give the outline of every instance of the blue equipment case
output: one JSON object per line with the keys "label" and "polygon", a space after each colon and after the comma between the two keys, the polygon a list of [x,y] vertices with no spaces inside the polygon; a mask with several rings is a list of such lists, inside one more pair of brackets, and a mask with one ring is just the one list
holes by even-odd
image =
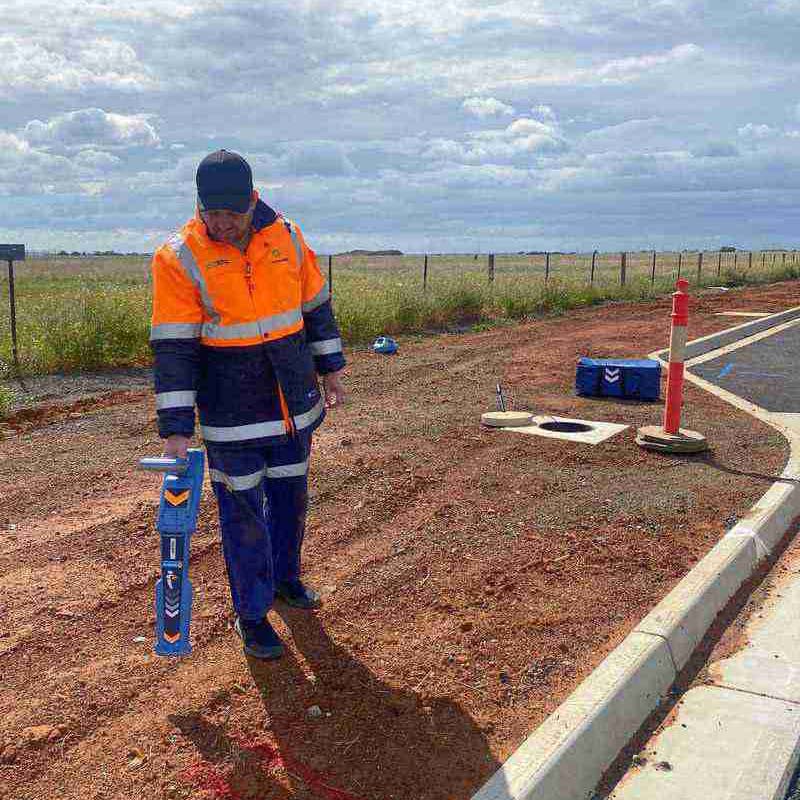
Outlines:
{"label": "blue equipment case", "polygon": [[659,362],[651,359],[600,359],[581,357],[577,364],[575,385],[577,394],[585,396],[602,396],[646,400],[658,400],[660,396],[661,366]]}

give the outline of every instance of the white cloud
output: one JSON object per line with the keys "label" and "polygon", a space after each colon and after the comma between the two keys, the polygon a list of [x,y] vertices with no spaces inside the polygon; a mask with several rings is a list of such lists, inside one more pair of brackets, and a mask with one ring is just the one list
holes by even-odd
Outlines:
{"label": "white cloud", "polygon": [[114,168],[122,163],[121,159],[108,152],[100,151],[92,149],[83,149],[75,157],[74,162],[77,166],[95,170]]}
{"label": "white cloud", "polygon": [[147,69],[139,60],[133,47],[126,43],[111,39],[92,39],[67,38],[62,42],[38,41],[9,34],[0,35],[0,51],[3,55],[3,68],[0,72],[0,95],[13,96],[15,92],[24,91],[41,94],[55,90],[59,91],[78,92],[94,89],[112,89],[120,91],[139,91],[155,88],[155,81]]}
{"label": "white cloud", "polygon": [[741,138],[753,140],[773,138],[780,135],[780,131],[770,126],[765,124],[748,123],[738,129],[738,134]]}
{"label": "white cloud", "polygon": [[626,82],[634,80],[656,69],[671,65],[682,64],[698,60],[703,54],[703,49],[694,44],[689,43],[676,46],[667,52],[659,55],[649,54],[613,60],[608,62],[600,67],[596,72],[604,82]]}
{"label": "white cloud", "polygon": [[19,191],[26,192],[45,192],[49,186],[52,191],[73,179],[76,173],[74,165],[64,157],[39,151],[31,147],[27,141],[12,133],[0,130],[0,195],[12,195]]}
{"label": "white cloud", "polygon": [[691,149],[691,154],[696,158],[733,158],[739,156],[740,152],[738,148],[730,142],[722,141],[710,141]]}
{"label": "white cloud", "polygon": [[60,145],[66,147],[115,146],[153,146],[159,144],[159,136],[144,114],[129,115],[107,112],[98,108],[88,108],[57,115],[46,122],[31,120],[24,128],[25,138],[32,143],[46,145]]}
{"label": "white cloud", "polygon": [[681,118],[650,117],[643,119],[630,119],[618,124],[597,128],[586,133],[576,146],[580,151],[591,153],[613,152],[626,153],[654,153],[658,152],[685,151],[707,142],[709,138],[709,128],[705,123]]}
{"label": "white cloud", "polygon": [[327,141],[311,141],[299,144],[293,147],[288,157],[286,166],[290,172],[296,175],[309,175],[328,176],[353,175],[356,171],[354,166],[339,143]]}
{"label": "white cloud", "polygon": [[532,115],[536,118],[549,123],[555,123],[557,118],[553,109],[549,106],[540,104],[541,105],[534,106],[531,110]]}
{"label": "white cloud", "polygon": [[464,100],[462,107],[468,112],[479,117],[487,117],[497,115],[512,115],[515,111],[513,107],[493,97],[482,98],[478,97],[472,97]]}
{"label": "white cloud", "polygon": [[555,123],[547,123],[529,118],[519,118],[502,129],[490,129],[468,133],[462,141],[441,138],[433,139],[423,153],[424,158],[435,161],[448,161],[479,165],[499,165],[518,162],[529,163],[532,158],[540,158],[562,152],[569,147]]}
{"label": "white cloud", "polygon": [[31,148],[28,142],[12,133],[7,132],[0,130],[0,158],[6,157],[7,158],[22,156],[30,152]]}

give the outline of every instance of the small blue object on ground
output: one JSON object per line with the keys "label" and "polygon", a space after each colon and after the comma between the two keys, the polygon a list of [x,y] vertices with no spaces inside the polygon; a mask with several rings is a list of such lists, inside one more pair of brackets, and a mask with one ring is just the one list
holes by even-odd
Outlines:
{"label": "small blue object on ground", "polygon": [[373,352],[384,354],[392,354],[396,353],[398,349],[398,345],[396,341],[390,337],[386,336],[379,336],[372,345]]}

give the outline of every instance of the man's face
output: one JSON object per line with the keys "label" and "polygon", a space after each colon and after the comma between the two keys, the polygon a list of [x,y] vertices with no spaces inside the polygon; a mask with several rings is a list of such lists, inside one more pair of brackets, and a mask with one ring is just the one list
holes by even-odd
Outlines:
{"label": "man's face", "polygon": [[251,200],[250,208],[246,212],[242,213],[226,210],[201,211],[201,217],[206,225],[210,237],[214,240],[230,244],[236,244],[245,238],[251,227],[255,201]]}

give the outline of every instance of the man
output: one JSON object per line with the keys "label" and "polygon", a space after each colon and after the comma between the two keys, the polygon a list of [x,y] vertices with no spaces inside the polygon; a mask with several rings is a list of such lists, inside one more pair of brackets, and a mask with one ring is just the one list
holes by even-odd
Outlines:
{"label": "man", "polygon": [[[316,608],[320,597],[300,579],[300,558],[307,508],[307,477],[312,431],[322,423],[326,409],[346,400],[340,374],[345,364],[340,336],[332,311],[328,287],[298,227],[262,202],[253,188],[251,168],[240,155],[222,149],[207,156],[197,168],[197,215],[154,254],[151,344],[155,359],[155,384],[158,427],[166,456],[185,457],[194,428],[196,403],[218,507],[223,549],[236,619],[235,627],[247,654],[263,659],[280,658],[284,645],[266,617],[276,595],[295,607]],[[320,394],[317,376],[321,374],[325,397]]]}

